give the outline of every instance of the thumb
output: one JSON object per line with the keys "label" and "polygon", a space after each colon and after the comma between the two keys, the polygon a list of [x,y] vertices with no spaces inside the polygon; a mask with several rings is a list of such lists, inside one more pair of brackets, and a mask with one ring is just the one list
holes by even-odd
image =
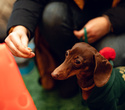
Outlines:
{"label": "thumb", "polygon": [[29,46],[28,45],[28,40],[29,42],[27,35],[23,35],[21,38],[22,45],[25,47]]}
{"label": "thumb", "polygon": [[73,32],[75,36],[79,39],[84,35],[84,30],[82,29],[78,31],[77,30],[73,30],[75,31]]}

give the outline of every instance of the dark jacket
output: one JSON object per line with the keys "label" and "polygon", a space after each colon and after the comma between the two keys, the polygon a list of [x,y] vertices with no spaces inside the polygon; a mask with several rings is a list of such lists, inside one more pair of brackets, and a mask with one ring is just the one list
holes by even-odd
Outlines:
{"label": "dark jacket", "polygon": [[[9,18],[7,29],[7,34],[9,30],[12,26],[18,25],[22,25],[24,26],[30,31],[31,35],[32,36],[37,25],[39,21],[43,10],[46,5],[50,0],[17,0],[14,5],[14,6],[10,19]],[[83,10],[90,14],[92,18],[99,16],[102,16],[100,15],[104,14],[108,15],[113,27],[114,31],[114,33],[118,34],[124,32],[125,32],[125,0],[121,0],[117,7],[113,8],[111,8],[112,6],[112,0],[85,0],[85,5]],[[74,1],[72,0],[66,0],[69,3]],[[65,3],[65,0],[56,0],[57,1],[64,1]]]}

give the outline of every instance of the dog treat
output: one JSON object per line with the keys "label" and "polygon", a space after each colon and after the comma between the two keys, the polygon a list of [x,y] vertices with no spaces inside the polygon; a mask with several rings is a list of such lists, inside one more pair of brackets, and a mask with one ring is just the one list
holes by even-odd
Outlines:
{"label": "dog treat", "polygon": [[29,46],[28,49],[31,53],[32,51],[32,50]]}

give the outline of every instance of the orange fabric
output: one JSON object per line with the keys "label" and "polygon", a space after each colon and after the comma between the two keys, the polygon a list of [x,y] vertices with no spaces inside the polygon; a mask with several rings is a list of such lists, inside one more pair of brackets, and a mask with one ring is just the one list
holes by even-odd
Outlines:
{"label": "orange fabric", "polygon": [[13,57],[10,52],[8,48],[5,43],[1,44],[0,45],[0,110],[37,110],[37,109],[24,83],[22,77],[20,73],[17,65],[14,58]]}
{"label": "orange fabric", "polygon": [[113,0],[112,7],[116,7],[117,5],[120,1],[121,0]]}
{"label": "orange fabric", "polygon": [[[84,3],[85,5],[84,0],[74,0],[76,4],[77,4],[80,9],[83,9],[84,7]],[[121,0],[113,0],[112,7],[116,7],[117,5],[120,1]]]}
{"label": "orange fabric", "polygon": [[77,5],[78,5],[80,9],[83,9],[84,5],[84,0],[74,0]]}

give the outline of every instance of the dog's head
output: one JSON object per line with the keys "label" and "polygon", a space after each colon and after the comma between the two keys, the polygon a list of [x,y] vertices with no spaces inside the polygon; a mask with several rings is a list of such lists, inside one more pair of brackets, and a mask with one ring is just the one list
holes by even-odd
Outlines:
{"label": "dog's head", "polygon": [[109,61],[99,54],[99,52],[94,48],[88,44],[83,42],[79,43],[76,43],[72,48],[72,49],[66,51],[65,57],[66,55],[65,61],[52,72],[52,77],[59,80],[63,80],[68,78],[74,75],[83,74],[84,74],[88,73],[93,76],[94,83],[95,83],[97,87],[100,87],[106,84],[108,81],[110,77],[112,71],[112,67]]}

